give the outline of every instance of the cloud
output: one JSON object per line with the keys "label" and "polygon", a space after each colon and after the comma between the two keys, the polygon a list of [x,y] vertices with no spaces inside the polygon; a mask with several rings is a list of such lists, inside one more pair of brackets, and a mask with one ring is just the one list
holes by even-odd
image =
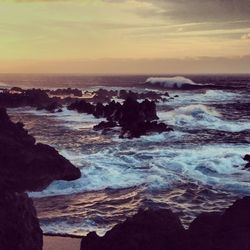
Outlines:
{"label": "cloud", "polygon": [[[134,9],[135,12],[140,15],[146,17],[150,17],[157,16],[171,20],[174,20],[183,22],[187,22],[224,21],[237,21],[250,20],[250,0],[208,0],[210,1],[202,0],[90,0],[23,0],[0,0],[0,2],[16,2],[20,3],[31,2],[29,3],[38,2],[45,2],[49,3],[58,2],[69,2],[73,3],[76,2],[91,3],[95,4],[98,2],[103,2],[113,4],[120,4],[124,5],[134,3],[139,3],[137,8]],[[148,4],[152,6],[152,8],[143,8],[143,4]]]}
{"label": "cloud", "polygon": [[249,56],[237,57],[199,57],[195,58],[173,59],[169,58],[135,59],[131,58],[125,59],[107,59],[87,60],[65,61],[29,61],[25,60],[17,61],[0,61],[0,72],[15,73],[67,73],[90,74],[148,74],[152,75],[175,74],[198,74],[202,73],[206,74],[213,73],[249,73],[250,55]]}
{"label": "cloud", "polygon": [[[221,21],[230,20],[250,20],[250,0],[211,0],[207,1],[203,0],[188,0],[190,1],[182,0],[139,0],[142,1],[146,1],[158,6],[162,9],[161,15],[173,19],[183,20],[190,21],[213,20],[213,21],[217,20]],[[155,15],[160,13],[140,13],[142,14],[151,15],[149,14]]]}

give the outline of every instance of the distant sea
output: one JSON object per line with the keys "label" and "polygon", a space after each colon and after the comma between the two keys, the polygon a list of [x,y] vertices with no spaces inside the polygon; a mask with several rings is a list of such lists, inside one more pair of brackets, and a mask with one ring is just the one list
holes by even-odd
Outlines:
{"label": "distant sea", "polygon": [[81,235],[93,231],[103,234],[114,225],[135,213],[140,207],[169,208],[179,214],[184,224],[188,225],[193,218],[202,212],[219,211],[231,204],[235,199],[245,195],[250,195],[250,171],[244,169],[245,163],[242,158],[245,154],[250,153],[250,75],[185,75],[194,84],[202,84],[216,87],[193,90],[173,89],[167,85],[162,89],[153,84],[148,86],[142,85],[149,76],[91,76],[69,75],[0,75],[0,87],[7,87],[18,86],[25,88],[44,88],[75,87],[83,90],[95,90],[99,88],[114,89],[127,89],[140,92],[144,91],[148,88],[160,93],[169,92],[170,96],[177,96],[167,102],[157,102],[157,109],[160,120],[174,127],[174,132],[144,136],[138,139],[119,139],[117,134],[103,134],[92,129],[100,120],[96,119],[91,115],[81,114],[63,108],[63,113],[49,113],[28,107],[8,110],[13,120],[23,122],[32,135],[36,137],[37,141],[49,144],[57,149],[63,155],[81,169],[82,177],[78,180],[72,182],[56,181],[43,191],[29,194],[34,198],[43,232],[53,234]]}

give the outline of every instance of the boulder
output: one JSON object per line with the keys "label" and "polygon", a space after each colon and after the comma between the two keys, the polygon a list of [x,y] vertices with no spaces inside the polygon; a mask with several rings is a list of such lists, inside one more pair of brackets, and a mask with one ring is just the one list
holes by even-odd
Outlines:
{"label": "boulder", "polygon": [[185,231],[177,215],[176,215],[169,210],[140,210],[136,215],[131,218],[129,218],[124,222],[116,226],[106,233],[104,237],[100,237],[93,232],[82,238],[81,246],[81,250],[153,250],[178,250],[182,249],[183,243],[185,236]]}

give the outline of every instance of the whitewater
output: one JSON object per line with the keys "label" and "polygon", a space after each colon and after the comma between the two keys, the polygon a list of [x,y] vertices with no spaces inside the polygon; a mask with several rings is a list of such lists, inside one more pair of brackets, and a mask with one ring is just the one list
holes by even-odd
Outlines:
{"label": "whitewater", "polygon": [[[41,225],[45,233],[56,234],[82,235],[94,230],[102,234],[127,216],[134,214],[141,207],[171,208],[180,216],[185,225],[189,224],[195,216],[204,211],[217,211],[226,207],[239,197],[250,194],[250,171],[243,168],[246,163],[242,158],[245,154],[250,153],[250,112],[248,107],[250,103],[249,78],[245,79],[237,78],[230,82],[230,78],[219,82],[217,78],[205,77],[197,80],[186,77],[144,77],[139,82],[137,77],[124,78],[115,76],[112,80],[112,85],[105,84],[106,79],[97,79],[94,86],[87,86],[82,79],[82,85],[77,81],[73,87],[79,87],[83,90],[94,90],[100,87],[108,89],[123,89],[141,92],[148,90],[152,90],[162,94],[168,91],[170,95],[169,100],[156,103],[159,120],[171,125],[175,131],[159,134],[153,134],[132,140],[119,138],[117,133],[103,133],[92,130],[93,126],[99,123],[103,119],[97,119],[90,115],[82,114],[64,108],[62,113],[49,113],[45,111],[37,111],[29,107],[8,110],[13,120],[23,122],[26,128],[36,137],[37,141],[49,144],[57,149],[64,156],[81,169],[82,177],[74,182],[55,181],[48,188],[41,192],[29,193],[34,199]],[[129,84],[121,86],[121,82],[128,82]],[[192,88],[188,89],[191,84]]]}

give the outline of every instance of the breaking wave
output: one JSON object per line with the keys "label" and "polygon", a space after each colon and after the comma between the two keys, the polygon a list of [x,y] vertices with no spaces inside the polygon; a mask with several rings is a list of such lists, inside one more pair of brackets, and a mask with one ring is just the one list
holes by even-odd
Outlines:
{"label": "breaking wave", "polygon": [[204,85],[193,82],[191,79],[180,76],[175,76],[177,77],[151,77],[147,79],[145,83],[168,89],[191,89],[200,88],[204,86]]}
{"label": "breaking wave", "polygon": [[191,148],[154,148],[150,150],[132,150],[128,151],[131,145],[124,143],[118,147],[113,147],[95,154],[79,156],[73,152],[66,151],[60,152],[78,166],[82,171],[82,177],[74,182],[58,181],[54,182],[45,190],[39,193],[32,193],[31,196],[38,197],[60,195],[102,190],[107,189],[119,189],[143,186],[149,190],[164,190],[172,188],[180,183],[185,183],[188,178],[190,182],[199,182],[205,185],[215,185],[220,189],[229,191],[250,193],[250,172],[243,169],[244,163],[242,156],[247,153],[247,146],[243,145],[230,146],[225,144],[209,145]]}
{"label": "breaking wave", "polygon": [[169,125],[176,126],[193,129],[214,129],[222,131],[237,132],[245,131],[250,129],[250,124],[248,121],[242,122],[244,121],[232,121],[223,119],[222,115],[214,108],[201,104],[195,104],[177,108],[173,110],[166,112],[159,112],[158,115],[161,120],[166,121]]}

